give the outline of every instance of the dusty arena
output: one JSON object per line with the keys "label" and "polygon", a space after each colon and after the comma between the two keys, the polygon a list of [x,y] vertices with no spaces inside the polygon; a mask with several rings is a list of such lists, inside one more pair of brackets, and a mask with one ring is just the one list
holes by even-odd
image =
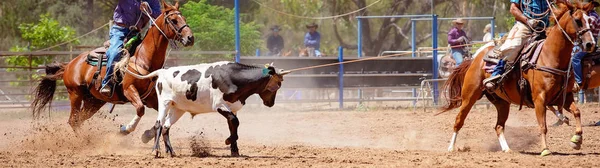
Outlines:
{"label": "dusty arena", "polygon": [[[129,121],[134,112],[127,106],[123,106],[110,115],[105,108],[85,124],[81,134],[76,136],[67,123],[68,110],[57,110],[39,121],[32,122],[30,110],[6,110],[0,113],[1,137],[0,167],[72,167],[221,167],[403,167],[407,166],[436,167],[596,167],[600,148],[600,127],[584,126],[584,144],[582,150],[574,150],[567,144],[574,131],[574,126],[549,127],[549,144],[553,154],[547,157],[540,157],[539,134],[533,111],[529,109],[521,111],[513,110],[507,123],[506,136],[513,153],[502,153],[493,128],[496,120],[496,110],[481,108],[473,110],[458,138],[459,152],[446,152],[447,147],[452,131],[456,111],[434,116],[437,110],[430,110],[426,112],[392,108],[343,111],[297,111],[288,107],[262,108],[248,107],[239,113],[240,123],[239,136],[240,157],[230,157],[229,147],[223,144],[229,133],[225,119],[217,113],[202,114],[192,118],[187,113],[171,130],[172,142],[178,157],[166,157],[155,159],[151,149],[152,145],[142,143],[140,139],[142,132],[153,125],[157,112],[149,110],[135,133],[125,136],[118,135],[118,126]],[[600,118],[598,107],[594,105],[583,109],[583,123],[587,125]],[[552,123],[555,118],[549,114],[547,119]]]}

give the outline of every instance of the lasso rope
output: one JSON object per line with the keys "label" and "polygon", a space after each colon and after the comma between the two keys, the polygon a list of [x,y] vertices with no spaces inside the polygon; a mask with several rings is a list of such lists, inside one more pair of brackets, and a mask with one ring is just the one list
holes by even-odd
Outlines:
{"label": "lasso rope", "polygon": [[[405,53],[388,55],[384,56],[372,57],[354,60],[348,61],[339,62],[335,63],[325,64],[313,66],[299,68],[288,70],[287,71],[291,72],[317,68],[331,66],[350,63],[365,61],[379,59],[401,56],[413,54],[415,52],[407,52]],[[508,37],[505,39],[500,39],[487,41],[474,43],[459,45],[457,45],[449,47],[440,47],[436,49],[428,49],[423,51],[425,51],[446,50],[450,48],[456,48],[475,45],[482,44],[486,44],[492,42],[504,41],[505,40],[517,38],[521,38],[530,37],[534,35],[524,35],[524,36],[508,38],[510,37]]]}
{"label": "lasso rope", "polygon": [[339,15],[322,17],[315,17],[301,16],[288,13],[280,11],[276,9],[270,7],[261,3],[256,0],[254,0],[252,1],[263,7],[281,14],[286,15],[292,17],[305,19],[322,20],[328,19],[332,19],[349,15],[359,12],[376,4],[380,2],[382,0],[377,0],[377,1],[366,6],[360,9],[347,13]]}
{"label": "lasso rope", "polygon": [[56,45],[39,50],[38,50],[34,52],[38,52],[55,48],[63,45],[72,42],[81,38],[97,31],[110,24],[110,22],[107,23],[89,32],[77,37],[64,42]]}

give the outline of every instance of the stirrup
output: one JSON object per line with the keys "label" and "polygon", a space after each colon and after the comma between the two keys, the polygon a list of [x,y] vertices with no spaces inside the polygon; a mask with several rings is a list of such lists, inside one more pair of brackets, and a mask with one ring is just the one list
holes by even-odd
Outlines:
{"label": "stirrup", "polygon": [[[498,76],[494,76],[484,79],[483,82],[484,86],[489,90],[492,90],[496,88],[497,83],[496,81],[500,79],[503,76],[501,75],[496,75]],[[492,86],[489,86],[490,85]]]}

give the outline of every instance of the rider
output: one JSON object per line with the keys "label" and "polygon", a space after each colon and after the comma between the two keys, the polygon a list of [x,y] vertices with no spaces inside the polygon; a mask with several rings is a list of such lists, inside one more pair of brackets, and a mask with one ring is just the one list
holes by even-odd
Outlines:
{"label": "rider", "polygon": [[119,0],[114,12],[113,18],[114,24],[111,28],[109,33],[110,39],[110,46],[106,52],[106,55],[108,59],[106,66],[106,73],[104,79],[103,77],[102,86],[100,92],[104,94],[109,94],[111,91],[111,87],[106,87],[110,80],[113,73],[113,61],[120,59],[120,51],[123,46],[124,41],[126,37],[130,32],[130,27],[135,26],[146,25],[137,21],[141,18],[143,14],[142,11],[147,11],[154,19],[158,17],[161,13],[160,4],[159,0]]}
{"label": "rider", "polygon": [[454,59],[456,63],[456,66],[459,66],[463,61],[463,56],[466,54],[464,49],[465,47],[459,45],[463,45],[467,43],[468,39],[464,30],[462,29],[464,25],[464,20],[461,18],[459,18],[451,22],[455,25],[454,26],[448,33],[448,43],[450,44],[451,48],[451,54]]}
{"label": "rider", "polygon": [[[585,57],[587,52],[583,52],[581,51],[575,53],[572,58],[572,64],[574,72],[574,74],[576,82],[574,87],[574,91],[575,91],[579,90],[582,85],[582,70],[581,60]],[[595,10],[592,10],[588,12],[590,28],[594,38],[597,38],[600,31],[600,18],[598,14],[597,14]],[[594,0],[584,0],[584,3],[592,3],[594,7],[594,8],[600,6],[600,3],[599,3]],[[574,51],[579,51],[581,47],[577,46],[576,45]]]}
{"label": "rider", "polygon": [[486,88],[491,90],[495,88],[497,80],[504,76],[504,66],[506,63],[510,64],[514,63],[515,60],[523,46],[527,43],[525,41],[529,35],[535,31],[537,32],[544,31],[549,25],[549,13],[551,12],[547,0],[510,0],[511,4],[510,9],[511,14],[515,17],[516,22],[510,31],[507,39],[503,45],[499,49],[495,48],[488,56],[491,60],[486,61],[498,62],[491,77],[487,78],[483,82]]}
{"label": "rider", "polygon": [[309,31],[306,34],[304,39],[304,43],[305,47],[314,48],[315,56],[317,57],[321,57],[320,46],[320,42],[321,38],[320,33],[315,30],[319,27],[318,26],[316,23],[312,23],[308,25],[306,25],[306,27]]}

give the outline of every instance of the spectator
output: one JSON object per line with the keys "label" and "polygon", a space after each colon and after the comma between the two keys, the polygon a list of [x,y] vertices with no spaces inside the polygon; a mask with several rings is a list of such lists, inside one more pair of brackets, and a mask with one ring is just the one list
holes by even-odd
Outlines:
{"label": "spectator", "polygon": [[[321,57],[320,46],[320,41],[321,37],[319,33],[315,30],[319,27],[318,26],[316,23],[312,23],[308,25],[306,25],[306,27],[308,30],[308,31],[305,36],[304,40],[304,44],[307,49],[308,47],[309,52],[309,56],[310,55],[314,54],[316,57]],[[311,51],[314,50],[314,52]]]}
{"label": "spectator", "polygon": [[274,25],[271,29],[272,33],[268,36],[267,41],[267,47],[269,51],[268,56],[281,56],[282,53],[281,52],[284,47],[284,41],[282,37],[282,36],[279,35],[280,27],[276,25]]}
{"label": "spectator", "polygon": [[464,24],[464,20],[461,18],[458,19],[454,20],[451,22],[455,25],[454,26],[448,33],[448,43],[451,47],[451,53],[453,58],[456,62],[456,66],[459,66],[463,61],[463,55],[465,55],[466,54],[464,46],[459,46],[466,44],[468,41],[466,34],[462,29]]}
{"label": "spectator", "polygon": [[492,41],[493,39],[493,35],[491,33],[491,24],[487,24],[484,29],[483,32],[484,34],[483,41],[487,42],[488,41]]}

